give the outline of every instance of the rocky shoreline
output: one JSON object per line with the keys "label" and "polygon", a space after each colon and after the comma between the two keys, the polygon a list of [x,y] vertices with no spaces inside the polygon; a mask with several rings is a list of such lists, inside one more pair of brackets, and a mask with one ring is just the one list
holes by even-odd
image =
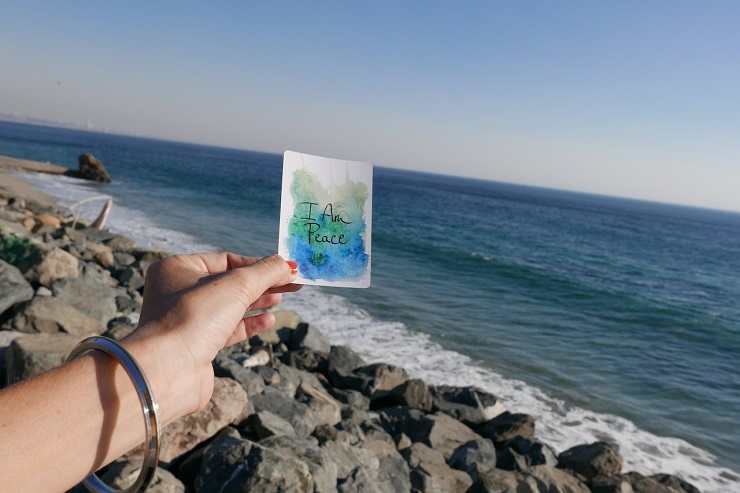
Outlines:
{"label": "rocky shoreline", "polygon": [[[509,409],[495,396],[476,387],[433,386],[409,376],[403,368],[381,363],[369,364],[348,347],[331,345],[319,328],[304,322],[296,312],[277,310],[275,328],[243,344],[223,350],[213,363],[217,378],[213,398],[205,410],[178,420],[164,429],[159,470],[150,492],[415,492],[426,493],[449,492],[696,493],[700,490],[674,476],[663,474],[648,476],[622,471],[623,459],[615,446],[602,442],[579,445],[559,454],[537,439],[535,420],[529,415]],[[0,188],[0,383],[16,382],[61,364],[79,339],[98,333],[120,340],[137,326],[146,268],[167,253],[140,248],[130,239],[79,221],[74,225],[59,208]],[[101,472],[106,483],[123,488],[139,471],[136,449]],[[274,353],[274,364],[249,365],[258,354]]]}

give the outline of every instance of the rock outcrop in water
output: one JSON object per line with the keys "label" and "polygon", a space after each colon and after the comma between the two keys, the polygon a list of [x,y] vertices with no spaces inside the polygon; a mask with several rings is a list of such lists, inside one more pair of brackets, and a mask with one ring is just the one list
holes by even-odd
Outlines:
{"label": "rock outcrop in water", "polygon": [[99,160],[89,153],[86,153],[79,156],[78,161],[78,170],[68,170],[66,174],[74,177],[96,181],[102,183],[111,183],[111,178],[103,164]]}
{"label": "rock outcrop in water", "polygon": [[[699,490],[675,476],[660,474],[648,477],[622,471],[622,457],[614,445],[601,442],[581,445],[559,453],[537,439],[534,417],[507,409],[498,398],[476,387],[433,386],[409,376],[403,368],[381,363],[368,363],[349,347],[331,345],[318,328],[303,322],[297,312],[277,311],[275,328],[247,342],[221,351],[213,363],[217,379],[212,400],[204,410],[174,422],[163,430],[160,468],[150,492],[284,492],[288,493],[375,492],[527,492],[578,493],[637,492],[694,493]],[[0,205],[0,378],[19,381],[61,364],[74,345],[89,334],[102,334],[119,340],[137,326],[146,268],[166,253],[138,248],[129,238],[77,224],[74,228],[56,210],[4,196]],[[137,449],[102,470],[103,480],[122,488],[138,473]],[[253,347],[270,344],[278,357],[274,366],[244,367],[241,363]]]}

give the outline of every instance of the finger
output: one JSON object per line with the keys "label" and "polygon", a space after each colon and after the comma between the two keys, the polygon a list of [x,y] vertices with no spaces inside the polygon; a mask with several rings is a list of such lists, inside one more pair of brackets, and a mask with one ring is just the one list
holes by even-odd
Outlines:
{"label": "finger", "polygon": [[273,327],[275,323],[275,315],[269,312],[267,312],[251,317],[242,319],[237,325],[234,331],[226,342],[225,347],[241,342],[248,339]]}
{"label": "finger", "polygon": [[257,299],[249,308],[251,310],[257,310],[275,306],[280,303],[282,297],[282,293],[276,293],[272,294],[266,294]]}
{"label": "finger", "polygon": [[221,253],[205,254],[197,254],[196,256],[204,265],[208,273],[213,274],[227,271],[236,268],[248,266],[260,260],[260,257],[248,257],[226,252]]}
{"label": "finger", "polygon": [[[261,259],[245,267],[237,268],[218,275],[219,283],[214,284],[226,283],[220,289],[224,288],[234,294],[243,304],[245,311],[261,297],[267,293],[272,288],[282,288],[296,278],[287,263],[278,255],[272,255]],[[282,290],[290,290],[291,288],[277,289],[276,293]]]}

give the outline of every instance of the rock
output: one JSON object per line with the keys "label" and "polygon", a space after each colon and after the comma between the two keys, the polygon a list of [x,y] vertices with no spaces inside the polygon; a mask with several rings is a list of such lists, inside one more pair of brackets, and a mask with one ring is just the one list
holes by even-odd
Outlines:
{"label": "rock", "polygon": [[458,493],[463,493],[468,491],[473,482],[470,476],[466,473],[450,467],[446,464],[422,464],[417,468],[426,474],[430,477],[434,484],[438,485],[443,492]]}
{"label": "rock", "polygon": [[595,443],[575,446],[561,453],[558,458],[561,467],[569,469],[589,479],[599,476],[614,476],[620,474],[623,463],[623,459],[616,446],[606,442],[593,442]]}
{"label": "rock", "polygon": [[497,467],[506,470],[525,472],[532,466],[539,465],[548,465],[554,467],[558,465],[557,458],[551,448],[544,444],[527,439],[520,436],[517,436],[499,445],[499,449],[497,453]]}
{"label": "rock", "polygon": [[21,337],[27,336],[28,334],[12,330],[0,330],[0,389],[7,385],[8,381],[8,375],[6,369],[6,354],[8,347],[12,341]]}
{"label": "rock", "polygon": [[46,333],[50,334],[62,332],[77,336],[82,336],[86,334],[101,334],[107,327],[100,321],[90,317],[58,298],[51,296],[36,296],[32,300],[17,307],[15,316],[12,321],[12,327],[17,330],[29,333]]}
{"label": "rock", "polygon": [[433,402],[433,398],[429,388],[424,381],[417,379],[411,379],[394,388],[390,394],[390,400],[393,405],[397,405],[420,409],[426,411],[431,411]]}
{"label": "rock", "polygon": [[493,419],[506,411],[505,407],[497,397],[476,387],[458,387],[442,385],[429,387],[434,399],[433,404],[433,410],[443,412],[473,428]]}
{"label": "rock", "polygon": [[55,229],[60,229],[62,226],[62,222],[60,218],[56,216],[49,214],[38,214],[34,216],[35,221],[42,225],[49,226]]}
{"label": "rock", "polygon": [[265,387],[264,380],[259,375],[226,356],[219,354],[215,359],[213,363],[215,375],[221,377],[228,377],[237,381],[246,392],[248,396],[254,396],[263,392]]}
{"label": "rock", "polygon": [[370,399],[358,391],[347,389],[330,388],[329,391],[338,401],[350,407],[360,410],[369,411],[370,405]]}
{"label": "rock", "polygon": [[78,160],[78,170],[70,170],[65,174],[75,177],[95,181],[102,183],[110,183],[111,179],[103,164],[99,160],[89,153],[79,155]]}
{"label": "rock", "polygon": [[273,413],[267,410],[263,410],[255,413],[248,418],[248,425],[254,433],[260,440],[275,436],[281,436],[296,437],[296,433],[293,427],[288,421]]}
{"label": "rock", "polygon": [[270,438],[260,441],[260,445],[280,453],[282,455],[289,456],[296,460],[304,462],[308,466],[314,485],[314,491],[331,493],[337,491],[337,466],[330,459],[326,451],[318,446],[314,441],[308,440],[303,440],[284,436]]}
{"label": "rock", "polygon": [[338,480],[347,480],[358,467],[367,471],[366,477],[373,478],[375,476],[380,464],[378,457],[372,451],[358,447],[354,447],[343,441],[327,441],[320,447],[326,452],[327,456],[337,467],[337,476]]}
{"label": "rock", "polygon": [[[371,408],[387,407],[387,399],[391,390],[409,380],[409,377],[405,370],[396,366],[383,363],[377,363],[358,368],[344,379],[340,385],[360,391],[371,398]],[[377,403],[373,404],[376,399]]]}
{"label": "rock", "polygon": [[26,275],[31,281],[46,287],[50,288],[53,282],[58,279],[73,278],[79,276],[79,263],[75,256],[58,248],[53,248],[41,254],[41,261]]}
{"label": "rock", "polygon": [[61,365],[72,350],[83,337],[60,333],[54,334],[35,334],[13,340],[6,352],[6,364],[10,383],[21,381]]}
{"label": "rock", "polygon": [[488,439],[481,439],[467,442],[458,447],[452,454],[447,463],[450,467],[467,473],[473,480],[477,480],[480,475],[496,467],[496,450],[492,442]]}
{"label": "rock", "polygon": [[372,451],[379,460],[379,466],[374,484],[382,492],[392,493],[410,491],[411,487],[409,475],[409,469],[406,462],[396,449],[394,444],[376,440],[367,440],[360,445],[363,449]]}
{"label": "rock", "polygon": [[410,473],[410,478],[412,489],[411,491],[415,493],[444,493],[442,489],[436,481],[427,473],[420,469],[413,469]]}
{"label": "rock", "polygon": [[623,477],[629,481],[632,487],[634,493],[684,493],[681,488],[675,488],[668,484],[663,484],[654,477],[646,477],[639,473],[635,472],[631,472],[624,475]]}
{"label": "rock", "polygon": [[117,286],[118,282],[111,275],[110,271],[98,264],[93,262],[83,262],[80,266],[78,279],[86,284],[94,286],[97,285],[102,285],[110,287]]}
{"label": "rock", "polygon": [[316,328],[306,323],[299,323],[295,330],[294,330],[288,347],[293,350],[307,348],[320,353],[328,354],[331,350],[331,345],[322,333]]}
{"label": "rock", "polygon": [[326,392],[306,383],[301,383],[295,398],[308,405],[312,412],[313,420],[316,425],[326,425],[333,426],[340,422],[342,418],[341,411],[341,404]]}
{"label": "rock", "polygon": [[[142,465],[136,461],[117,461],[107,466],[106,471],[99,477],[102,481],[112,488],[124,489],[133,483],[138,476]],[[186,493],[185,485],[170,472],[160,466],[156,471],[153,479],[146,490],[149,493]]]}
{"label": "rock", "polygon": [[113,339],[119,341],[128,335],[136,329],[136,324],[132,322],[130,318],[125,316],[113,319],[107,324],[107,328],[102,335]]}
{"label": "rock", "polygon": [[105,245],[109,246],[114,253],[119,252],[130,253],[136,249],[136,243],[131,239],[123,236],[117,235],[113,235],[112,237],[104,241]]}
{"label": "rock", "polygon": [[502,443],[516,436],[520,436],[532,440],[534,439],[535,424],[533,416],[525,414],[505,412],[474,429],[475,431],[483,437],[491,439],[495,444]]}
{"label": "rock", "polygon": [[[181,417],[163,428],[161,440],[159,460],[164,463],[170,463],[212,437],[239,417],[247,403],[247,395],[235,380],[224,378],[216,378],[212,398],[203,410]],[[139,447],[128,453],[126,457],[137,457],[143,453],[143,448]]]}
{"label": "rock", "polygon": [[589,486],[591,493],[634,493],[631,483],[626,479],[620,476],[602,476],[591,479],[589,483]]}
{"label": "rock", "polygon": [[337,489],[338,493],[353,493],[357,492],[366,493],[381,493],[381,491],[371,475],[366,469],[357,467],[345,478],[339,481]]}
{"label": "rock", "polygon": [[323,386],[315,374],[296,368],[279,363],[274,367],[283,382],[287,381],[293,385],[295,391],[304,383],[318,389],[323,389]]}
{"label": "rock", "polygon": [[0,315],[14,305],[18,303],[30,300],[34,294],[33,288],[18,269],[12,265],[0,259]]}
{"label": "rock", "polygon": [[89,284],[83,280],[75,279],[57,279],[51,286],[54,296],[68,303],[72,306],[88,316],[102,323],[104,327],[107,325],[108,321],[114,318],[117,312],[117,308],[115,299],[118,293],[112,287],[96,284]]}
{"label": "rock", "polygon": [[466,493],[500,493],[504,492],[529,493],[540,493],[533,478],[525,478],[519,473],[497,469],[493,469],[482,474],[471,486]]}
{"label": "rock", "polygon": [[320,353],[308,348],[301,348],[303,349],[292,350],[285,352],[278,356],[281,362],[289,366],[306,371],[311,372],[326,374],[328,369],[328,353]]}
{"label": "rock", "polygon": [[51,287],[53,282],[59,279],[68,278],[76,278],[79,274],[79,264],[77,258],[65,251],[58,248],[47,248],[39,249],[40,257],[37,263],[25,273],[25,277],[31,282],[37,284],[47,287]]}
{"label": "rock", "polygon": [[551,493],[591,493],[588,487],[571,474],[564,470],[545,465],[539,465],[530,468],[526,475],[536,481],[537,487],[536,491],[545,491]]}
{"label": "rock", "polygon": [[292,333],[301,321],[300,317],[296,312],[288,310],[275,310],[273,312],[276,321],[272,328],[257,335],[250,338],[250,344],[255,345],[260,345],[269,344],[276,345],[282,342],[289,344],[292,337]]}
{"label": "rock", "polygon": [[361,356],[347,346],[332,346],[329,353],[328,366],[329,378],[331,379],[333,373],[338,372],[342,374],[347,374],[351,373],[356,369],[366,364]]}
{"label": "rock", "polygon": [[115,263],[115,265],[119,268],[131,266],[136,262],[135,256],[129,253],[118,251],[113,254]]}
{"label": "rock", "polygon": [[693,493],[701,493],[700,490],[691,484],[676,476],[662,473],[650,476],[650,478],[665,486],[671,487],[678,492]]}
{"label": "rock", "polygon": [[313,415],[308,405],[302,403],[294,400],[293,397],[271,387],[267,387],[264,392],[251,398],[251,400],[256,412],[267,410],[279,416],[289,422],[293,427],[299,437],[304,438],[310,436],[316,426]]}
{"label": "rock", "polygon": [[213,442],[205,451],[201,468],[195,482],[195,489],[198,493],[216,491],[227,493],[251,493],[262,491],[289,493],[314,493],[314,485],[309,468],[305,462],[296,459],[287,454],[266,448],[250,441],[226,435]]}
{"label": "rock", "polygon": [[409,436],[413,442],[422,442],[439,451],[444,455],[445,459],[449,459],[455,450],[461,445],[472,440],[480,440],[481,436],[460,422],[444,414],[440,413],[424,416],[417,420],[411,416],[402,422],[401,431]]}
{"label": "rock", "polygon": [[441,452],[432,448],[425,444],[420,442],[416,442],[405,448],[400,452],[406,461],[410,468],[414,469],[422,465],[434,464],[439,465],[446,465],[445,458]]}

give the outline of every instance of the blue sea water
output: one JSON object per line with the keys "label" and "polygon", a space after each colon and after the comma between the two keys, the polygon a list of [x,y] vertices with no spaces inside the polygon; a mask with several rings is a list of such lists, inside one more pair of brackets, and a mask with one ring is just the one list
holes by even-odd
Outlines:
{"label": "blue sea water", "polygon": [[[740,214],[535,188],[376,167],[373,204],[372,286],[368,289],[306,288],[284,300],[284,307],[294,309],[325,332],[334,344],[348,344],[372,361],[390,362],[429,382],[479,386],[503,398],[509,410],[535,415],[538,437],[559,452],[577,444],[603,439],[618,444],[626,462],[624,470],[677,473],[706,492],[740,491],[740,229]],[[23,175],[37,187],[57,197],[64,206],[99,193],[115,197],[109,227],[135,238],[139,244],[179,252],[228,250],[253,256],[277,251],[282,156],[64,129],[0,122],[0,154],[75,167],[79,153],[90,152],[103,162],[115,181],[109,185],[95,185],[62,176]],[[101,203],[84,211],[92,218]],[[327,156],[361,160],[363,156]]]}

